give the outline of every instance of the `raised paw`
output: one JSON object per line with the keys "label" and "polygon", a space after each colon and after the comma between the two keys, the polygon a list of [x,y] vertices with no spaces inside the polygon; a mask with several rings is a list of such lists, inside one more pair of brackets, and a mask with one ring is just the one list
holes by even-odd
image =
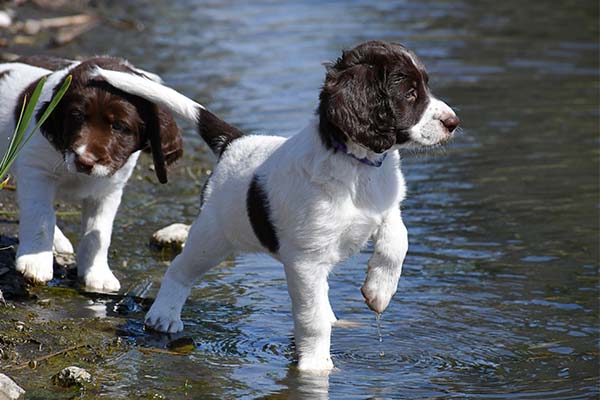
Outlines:
{"label": "raised paw", "polygon": [[390,270],[381,268],[370,268],[368,272],[366,280],[361,288],[361,292],[369,308],[377,313],[382,313],[388,306],[392,297],[397,290],[398,282],[400,274]]}
{"label": "raised paw", "polygon": [[183,323],[179,317],[168,313],[164,313],[161,311],[159,305],[155,307],[156,303],[155,302],[147,314],[146,314],[144,323],[146,327],[159,332],[168,333],[174,333],[179,332],[183,330]]}
{"label": "raised paw", "polygon": [[106,267],[98,269],[92,268],[81,278],[85,287],[85,290],[92,292],[104,293],[117,292],[120,288],[120,284],[118,280],[110,270]]}
{"label": "raised paw", "polygon": [[35,283],[39,283],[43,284],[49,281],[53,278],[53,257],[52,252],[48,251],[32,254],[27,254],[18,256],[16,262],[16,270],[23,275],[26,279]]}

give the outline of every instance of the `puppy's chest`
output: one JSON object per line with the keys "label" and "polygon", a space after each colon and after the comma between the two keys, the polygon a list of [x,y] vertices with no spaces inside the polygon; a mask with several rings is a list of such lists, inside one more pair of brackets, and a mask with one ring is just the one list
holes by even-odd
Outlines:
{"label": "puppy's chest", "polygon": [[333,263],[349,257],[365,246],[369,238],[382,221],[381,214],[359,208],[349,199],[339,199],[335,202],[321,202],[315,203],[308,207],[302,218],[296,219],[301,222],[296,226],[297,230],[293,240],[298,242],[299,248],[311,249],[321,254],[327,254]]}
{"label": "puppy's chest", "polygon": [[339,250],[342,257],[348,257],[355,253],[365,246],[367,241],[380,224],[382,219],[380,214],[371,210],[363,208],[358,208],[352,201],[348,200],[338,206],[334,213],[336,222],[335,230],[337,233],[337,240],[339,244]]}

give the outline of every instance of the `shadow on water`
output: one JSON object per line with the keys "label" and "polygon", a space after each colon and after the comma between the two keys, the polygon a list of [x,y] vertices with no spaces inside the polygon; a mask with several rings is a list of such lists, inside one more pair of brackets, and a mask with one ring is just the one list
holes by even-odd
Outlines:
{"label": "shadow on water", "polygon": [[[139,19],[146,26],[144,32],[115,35],[114,26],[101,26],[55,54],[67,55],[111,53],[127,57],[133,63],[160,74],[168,84],[201,102],[247,132],[291,135],[312,116],[323,74],[322,62],[336,58],[341,48],[372,38],[401,41],[416,51],[428,67],[434,92],[458,110],[465,133],[441,153],[404,155],[403,167],[409,190],[402,212],[411,240],[399,290],[382,321],[383,342],[378,341],[375,317],[364,304],[359,292],[371,248],[338,267],[330,280],[332,304],[337,316],[352,323],[334,329],[331,348],[337,370],[328,378],[298,376],[293,366],[292,320],[282,267],[266,256],[240,256],[212,270],[196,285],[182,315],[187,328],[181,336],[167,337],[144,332],[141,321],[149,300],[134,299],[115,311],[118,300],[84,296],[59,279],[59,288],[41,290],[37,296],[65,309],[43,308],[28,301],[18,304],[43,319],[81,318],[112,322],[115,326],[94,332],[108,342],[119,336],[126,345],[96,366],[102,378],[96,393],[101,396],[144,398],[162,394],[166,398],[399,398],[580,399],[599,396],[598,322],[599,120],[598,5],[595,1],[518,2],[514,1],[335,2],[258,3],[178,0],[141,6],[133,2],[106,2],[100,12]],[[173,171],[169,185],[159,187],[152,182],[149,159],[143,159],[129,185],[115,225],[111,262],[120,280],[130,287],[152,284],[145,297],[154,297],[168,261],[148,249],[146,242],[153,231],[171,222],[191,222],[198,211],[199,190],[213,163],[193,129],[185,127],[186,157]],[[76,216],[63,219],[64,231],[75,238],[78,225]]]}

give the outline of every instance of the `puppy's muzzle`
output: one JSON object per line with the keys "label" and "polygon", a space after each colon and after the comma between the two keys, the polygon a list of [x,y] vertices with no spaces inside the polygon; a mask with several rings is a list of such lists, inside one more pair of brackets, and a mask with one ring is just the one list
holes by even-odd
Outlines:
{"label": "puppy's muzzle", "polygon": [[74,163],[76,168],[78,172],[87,174],[91,174],[93,169],[97,162],[91,157],[85,154],[81,155],[76,154],[74,159]]}
{"label": "puppy's muzzle", "polygon": [[459,126],[460,122],[459,118],[454,114],[448,114],[442,116],[441,121],[444,126],[448,131],[452,135],[458,126]]}

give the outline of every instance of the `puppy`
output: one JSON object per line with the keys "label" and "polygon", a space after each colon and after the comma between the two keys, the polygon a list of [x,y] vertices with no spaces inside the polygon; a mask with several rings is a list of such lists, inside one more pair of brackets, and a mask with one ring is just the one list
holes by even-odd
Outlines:
{"label": "puppy", "polygon": [[[72,252],[73,248],[68,240],[57,227],[53,203],[58,198],[82,202],[82,234],[77,253],[78,273],[87,289],[94,291],[117,291],[120,287],[119,282],[110,270],[107,260],[113,221],[121,200],[123,189],[133,170],[141,150],[150,145],[158,178],[161,183],[167,182],[166,166],[182,156],[182,145],[180,131],[171,114],[145,99],[125,93],[89,75],[97,66],[127,74],[157,79],[155,75],[136,69],[124,60],[106,57],[89,59],[81,62],[43,57],[29,57],[13,63],[0,64],[0,130],[3,134],[0,140],[0,152],[4,154],[22,106],[24,97],[29,98],[40,79],[46,75],[47,80],[34,114],[36,119],[41,117],[50,100],[68,75],[72,75],[72,84],[49,118],[27,144],[16,161],[13,169],[18,181],[17,195],[20,211],[19,240],[16,267],[27,279],[42,283],[51,280],[53,275],[53,244],[56,251]],[[32,121],[30,129],[36,124]]]}
{"label": "puppy", "polygon": [[426,70],[415,54],[400,44],[371,41],[344,52],[336,62],[328,66],[315,119],[294,136],[287,138],[272,136],[246,136],[217,118],[203,107],[153,82],[136,76],[101,70],[96,72],[114,86],[160,103],[190,119],[197,121],[199,132],[219,159],[204,190],[201,211],[191,228],[185,247],[168,268],[156,299],[145,319],[147,327],[164,332],[177,332],[183,328],[180,312],[195,280],[226,257],[237,252],[266,252],[283,263],[292,304],[295,338],[300,370],[326,371],[334,367],[330,355],[330,336],[332,323],[337,320],[329,303],[327,276],[334,266],[358,252],[371,237],[374,243],[374,253],[369,261],[366,279],[361,290],[368,306],[377,313],[384,312],[395,292],[408,246],[407,231],[401,218],[400,203],[405,195],[405,183],[400,170],[399,149],[442,144],[452,137],[459,121],[452,109],[430,93]]}

